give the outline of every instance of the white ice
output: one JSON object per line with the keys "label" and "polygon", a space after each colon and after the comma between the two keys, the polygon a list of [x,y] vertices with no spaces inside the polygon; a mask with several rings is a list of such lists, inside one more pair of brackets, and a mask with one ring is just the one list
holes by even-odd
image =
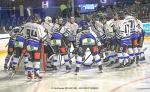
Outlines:
{"label": "white ice", "polygon": [[[139,66],[136,66],[136,65],[130,68],[128,68],[124,70],[110,70],[106,68],[104,68],[108,70],[104,70],[104,72],[100,74],[96,72],[98,71],[97,68],[85,69],[82,70],[78,75],[74,75],[74,74],[73,70],[71,73],[64,74],[63,70],[64,70],[62,66],[62,70],[58,73],[42,73],[43,78],[44,77],[42,81],[38,82],[27,82],[25,76],[23,75],[16,75],[14,79],[9,81],[8,74],[3,71],[3,69],[4,57],[1,57],[0,60],[0,92],[150,92],[150,46],[150,42],[145,42],[144,47],[144,48],[147,47],[148,48],[145,53],[146,55],[146,61]],[[75,68],[71,69],[74,70],[74,69]]]}

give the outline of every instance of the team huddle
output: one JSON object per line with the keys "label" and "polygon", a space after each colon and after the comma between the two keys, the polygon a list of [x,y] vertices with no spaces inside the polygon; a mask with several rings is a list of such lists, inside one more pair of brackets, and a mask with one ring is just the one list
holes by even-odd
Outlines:
{"label": "team huddle", "polygon": [[[75,66],[75,73],[77,74],[80,70],[81,65],[86,61],[85,56],[87,49],[88,48],[91,53],[93,57],[93,63],[97,64],[98,70],[101,74],[103,69],[103,63],[107,61],[107,67],[108,67],[114,64],[118,65],[114,68],[120,68],[127,67],[135,63],[138,65],[140,61],[144,61],[145,59],[143,48],[142,48],[144,40],[144,36],[143,25],[141,21],[129,13],[124,11],[117,12],[112,15],[112,19],[107,19],[105,15],[99,15],[87,21],[86,19],[80,20],[77,24],[74,16],[70,17],[66,24],[62,18],[55,19],[55,23],[52,23],[52,18],[48,16],[45,17],[45,21],[41,23],[41,22],[36,16],[32,16],[30,21],[24,24],[19,27],[15,27],[11,30],[10,35],[11,36],[8,45],[8,54],[5,59],[4,70],[10,70],[15,73],[21,60],[24,62],[24,66],[25,72],[27,76],[27,79],[41,79],[40,73],[41,61],[42,58],[45,58],[46,60],[45,68],[51,68],[51,71],[58,71],[58,61],[59,63],[58,56],[61,55],[64,59],[64,63],[66,72],[70,72],[72,69],[72,65],[76,65]],[[75,64],[72,63],[72,58],[75,57]],[[73,51],[71,53],[70,48],[73,47]],[[46,66],[49,64],[51,66]]]}

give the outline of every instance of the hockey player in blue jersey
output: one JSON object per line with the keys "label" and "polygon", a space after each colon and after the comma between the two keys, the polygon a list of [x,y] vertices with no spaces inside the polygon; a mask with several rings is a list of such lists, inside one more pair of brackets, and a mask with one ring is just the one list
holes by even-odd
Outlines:
{"label": "hockey player in blue jersey", "polygon": [[95,60],[95,61],[98,65],[99,71],[102,72],[102,64],[100,56],[98,54],[98,47],[96,46],[101,46],[101,44],[96,36],[96,34],[93,34],[91,29],[86,21],[85,22],[84,20],[80,22],[81,32],[78,33],[76,38],[76,42],[77,54],[78,55],[76,59],[76,67],[75,71],[77,75],[78,71],[79,73],[80,67],[82,63],[83,55],[84,57],[87,48],[89,48]]}

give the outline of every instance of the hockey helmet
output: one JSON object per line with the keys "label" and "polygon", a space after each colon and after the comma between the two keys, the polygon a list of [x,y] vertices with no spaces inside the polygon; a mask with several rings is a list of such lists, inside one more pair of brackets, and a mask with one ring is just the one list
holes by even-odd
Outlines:
{"label": "hockey helmet", "polygon": [[125,15],[126,14],[122,11],[120,11],[118,12],[118,16],[120,19],[124,19]]}
{"label": "hockey helmet", "polygon": [[45,22],[50,23],[52,22],[52,18],[48,16],[45,17]]}
{"label": "hockey helmet", "polygon": [[79,22],[79,27],[83,29],[81,30],[88,30],[89,29],[89,25],[87,21],[85,20],[83,20]]}
{"label": "hockey helmet", "polygon": [[31,15],[31,22],[36,23],[42,22],[41,21],[40,17],[36,16],[38,15],[33,15],[32,17]]}
{"label": "hockey helmet", "polygon": [[75,17],[71,16],[70,19],[70,23],[74,23],[75,21]]}
{"label": "hockey helmet", "polygon": [[63,18],[61,17],[59,18],[58,19],[58,24],[63,25]]}

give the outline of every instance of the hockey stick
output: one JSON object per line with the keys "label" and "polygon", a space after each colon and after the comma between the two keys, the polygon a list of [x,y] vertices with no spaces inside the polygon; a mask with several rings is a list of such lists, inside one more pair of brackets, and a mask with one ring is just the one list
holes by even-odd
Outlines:
{"label": "hockey stick", "polygon": [[44,48],[44,44],[42,42],[41,47],[41,55],[42,59],[41,57],[42,63],[42,68],[44,72],[46,72],[46,68],[45,65],[46,67],[45,57]]}
{"label": "hockey stick", "polygon": [[145,52],[148,48],[146,47],[142,50]]}
{"label": "hockey stick", "polygon": [[11,80],[19,69],[19,67],[25,54],[27,51],[25,51],[21,56],[18,61],[17,68],[16,66],[15,70],[12,70],[10,76],[10,78]]}
{"label": "hockey stick", "polygon": [[[73,55],[68,61],[68,62],[72,61],[70,60],[76,56],[77,55]],[[64,64],[62,66],[66,64],[64,62]],[[71,51],[70,53],[72,53]]]}
{"label": "hockey stick", "polygon": [[14,50],[8,62],[10,62],[9,65],[8,71],[9,69],[10,71],[11,66],[12,67],[11,63],[13,63],[11,61],[14,55]]}
{"label": "hockey stick", "polygon": [[87,66],[83,63],[85,63],[88,58],[89,60],[89,58],[92,54],[92,53],[89,55],[88,56],[82,63],[82,65],[83,65]]}

